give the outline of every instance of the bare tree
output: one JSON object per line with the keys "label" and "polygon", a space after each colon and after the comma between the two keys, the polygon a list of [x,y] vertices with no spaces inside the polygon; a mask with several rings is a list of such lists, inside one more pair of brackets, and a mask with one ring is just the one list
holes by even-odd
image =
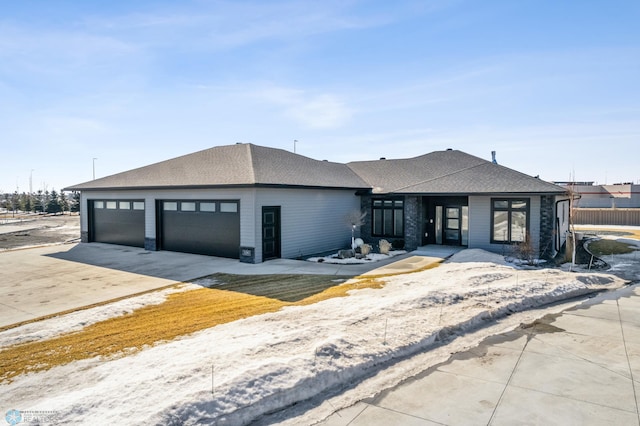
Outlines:
{"label": "bare tree", "polygon": [[575,184],[572,182],[567,188],[567,192],[569,196],[569,226],[571,237],[572,246],[571,259],[571,264],[570,271],[575,267],[576,263],[576,242],[575,219],[575,213],[576,201],[579,200],[580,196],[576,194],[574,186]]}

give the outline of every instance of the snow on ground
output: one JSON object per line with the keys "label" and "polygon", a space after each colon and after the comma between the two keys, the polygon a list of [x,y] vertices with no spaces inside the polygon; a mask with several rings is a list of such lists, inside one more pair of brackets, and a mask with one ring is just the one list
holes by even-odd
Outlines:
{"label": "snow on ground", "polygon": [[338,255],[333,255],[322,257],[316,257],[308,258],[307,261],[319,263],[338,264],[355,264],[374,263],[383,260],[388,260],[388,259],[402,254],[406,254],[406,250],[394,250],[396,251],[391,251],[387,254],[371,253],[360,259],[354,257],[341,259],[336,256]]}
{"label": "snow on ground", "polygon": [[53,317],[40,321],[29,323],[0,332],[0,348],[11,345],[52,338],[62,334],[80,330],[85,327],[98,322],[130,313],[144,306],[162,304],[169,294],[197,289],[202,287],[194,284],[185,284],[124,299],[111,303],[73,312],[68,314]]}
{"label": "snow on ground", "polygon": [[308,399],[323,399],[323,392],[333,392],[369,376],[391,362],[428,349],[445,340],[495,322],[508,314],[597,290],[623,286],[623,280],[607,274],[571,273],[554,269],[524,270],[506,263],[502,257],[478,250],[465,250],[435,269],[386,278],[386,286],[379,290],[367,289],[353,291],[348,298],[335,298],[307,306],[287,307],[278,312],[261,315],[218,326],[117,359],[98,358],[76,362],[47,371],[18,377],[13,383],[0,385],[1,406],[27,410],[56,410],[60,424],[220,424],[246,424],[266,414]]}

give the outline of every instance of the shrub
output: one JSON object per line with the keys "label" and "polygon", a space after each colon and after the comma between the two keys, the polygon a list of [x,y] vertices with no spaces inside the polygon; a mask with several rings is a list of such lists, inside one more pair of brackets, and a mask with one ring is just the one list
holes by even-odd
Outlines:
{"label": "shrub", "polygon": [[404,249],[405,245],[405,241],[402,239],[392,240],[392,248],[395,250],[400,250]]}

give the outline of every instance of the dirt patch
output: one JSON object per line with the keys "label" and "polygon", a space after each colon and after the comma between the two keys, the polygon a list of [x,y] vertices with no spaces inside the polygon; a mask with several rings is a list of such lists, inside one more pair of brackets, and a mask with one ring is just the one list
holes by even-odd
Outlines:
{"label": "dirt patch", "polygon": [[578,226],[576,226],[576,230],[585,233],[585,234],[600,235],[617,236],[627,238],[640,240],[640,229],[623,229],[605,228],[607,227],[599,228],[586,228]]}
{"label": "dirt patch", "polygon": [[80,238],[80,216],[76,214],[71,215],[27,215],[17,218],[18,220],[12,222],[12,217],[3,218],[8,222],[0,225],[0,250],[16,249],[26,247],[53,244],[57,244],[75,240]]}

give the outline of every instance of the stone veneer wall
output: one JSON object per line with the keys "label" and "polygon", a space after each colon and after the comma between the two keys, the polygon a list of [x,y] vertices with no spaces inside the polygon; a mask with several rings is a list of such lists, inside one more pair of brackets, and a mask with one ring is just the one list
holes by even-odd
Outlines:
{"label": "stone veneer wall", "polygon": [[544,195],[540,197],[540,237],[539,254],[540,258],[549,259],[553,256],[553,246],[555,222],[554,207],[554,196],[548,195]]}
{"label": "stone veneer wall", "polygon": [[417,196],[405,196],[404,211],[404,218],[405,250],[409,251],[414,250],[421,245],[421,235],[422,231],[421,227],[422,207],[421,198]]}
{"label": "stone veneer wall", "polygon": [[[409,251],[415,249],[420,245],[421,239],[421,206],[420,197],[416,196],[404,196],[404,232],[405,250]],[[360,229],[360,237],[367,243],[372,245],[375,251],[377,251],[377,246],[380,240],[385,239],[392,243],[401,238],[372,237],[372,210],[371,205],[373,196],[369,195],[361,195],[361,211],[366,212],[364,223]],[[379,196],[375,198],[384,198]]]}
{"label": "stone veneer wall", "polygon": [[145,237],[144,246],[145,250],[150,251],[157,251],[157,247],[156,240],[155,238],[151,238]]}

